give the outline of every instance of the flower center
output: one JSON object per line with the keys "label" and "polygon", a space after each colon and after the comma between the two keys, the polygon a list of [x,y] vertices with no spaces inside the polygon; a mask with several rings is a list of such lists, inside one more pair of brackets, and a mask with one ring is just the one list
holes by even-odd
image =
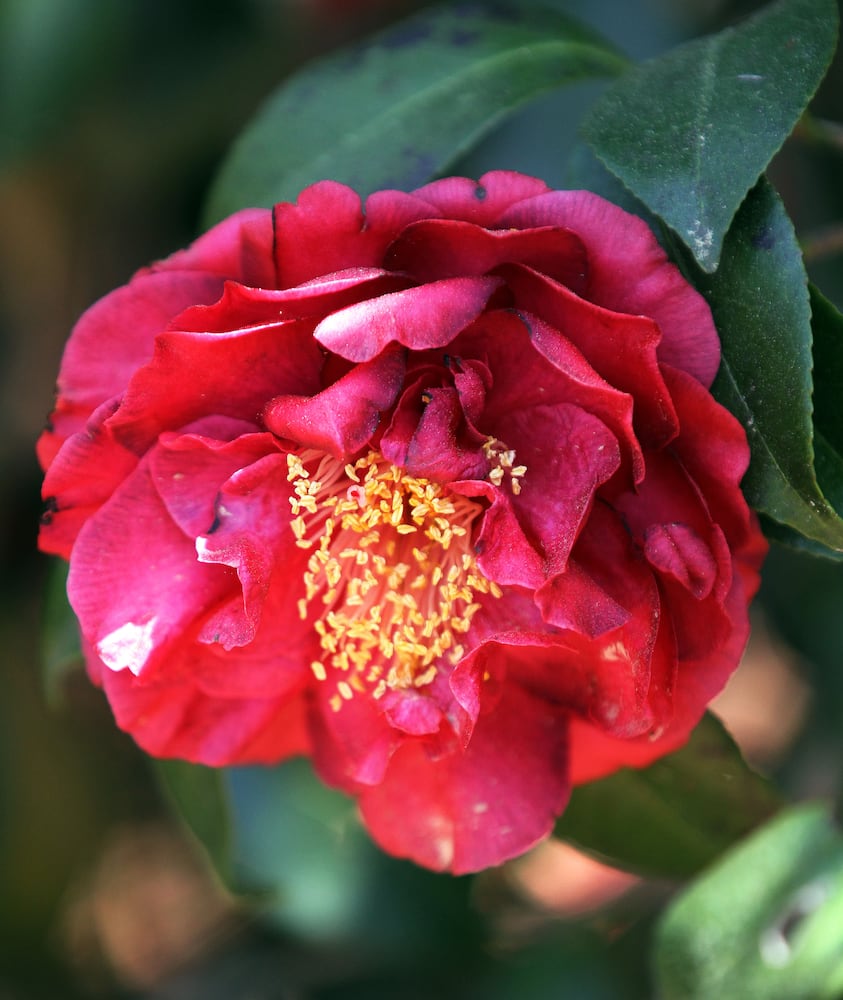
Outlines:
{"label": "flower center", "polygon": [[448,494],[440,484],[411,476],[373,451],[348,466],[330,456],[310,449],[288,456],[288,479],[293,485],[291,526],[300,547],[313,550],[304,573],[305,596],[299,601],[298,612],[304,621],[317,603],[321,606],[314,625],[324,655],[310,666],[318,681],[326,680],[329,667],[338,671],[337,694],[330,701],[335,710],[356,692],[369,692],[376,700],[392,689],[422,688],[434,681],[441,657],[454,664],[465,654],[461,639],[479,608],[478,595],[500,596],[502,590],[479,571],[470,546],[470,526],[482,507],[466,497]]}

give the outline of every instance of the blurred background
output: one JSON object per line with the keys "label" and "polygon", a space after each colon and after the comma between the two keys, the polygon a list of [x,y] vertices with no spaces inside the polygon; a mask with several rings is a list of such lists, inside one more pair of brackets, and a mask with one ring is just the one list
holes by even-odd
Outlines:
{"label": "blurred background", "polygon": [[[114,726],[102,697],[77,670],[45,681],[43,674],[45,596],[56,584],[49,561],[36,552],[40,475],[32,448],[49,410],[63,343],[79,313],[139,267],[186,244],[197,234],[203,197],[227,147],[269,91],[298,65],[422,5],[384,0],[0,0],[0,566],[3,696],[0,700],[0,998],[148,998],[152,1000],[382,997],[643,998],[651,995],[646,955],[650,923],[674,887],[643,882],[599,866],[556,841],[499,870],[464,880],[432,875],[379,855],[355,826],[347,802],[311,782],[307,767],[294,765],[277,773],[280,843],[256,830],[239,851],[277,865],[286,891],[282,900],[233,900],[214,877],[204,853],[171,815],[152,766]],[[838,738],[843,709],[843,566],[776,549],[768,562],[750,651],[718,707],[749,758],[792,795],[838,794],[843,786]],[[773,164],[771,175],[796,223],[815,281],[839,307],[843,301],[843,64],[839,56],[806,121]],[[639,60],[729,23],[758,4],[727,0],[557,0],[555,6],[580,17]],[[521,169],[562,187],[579,117],[599,88],[582,85],[538,101],[492,135],[453,172],[477,174],[494,166]],[[66,666],[60,637],[50,637],[52,665]],[[249,773],[235,789],[248,808]]]}

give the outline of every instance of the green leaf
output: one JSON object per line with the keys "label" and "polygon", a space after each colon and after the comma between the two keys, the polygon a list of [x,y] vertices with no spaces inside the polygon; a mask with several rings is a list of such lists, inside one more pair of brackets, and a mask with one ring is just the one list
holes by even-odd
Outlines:
{"label": "green leaf", "polygon": [[206,217],[209,224],[246,205],[269,206],[281,200],[294,200],[305,186],[325,178],[346,182],[364,195],[381,188],[415,188],[441,172],[509,113],[534,96],[568,82],[621,72],[626,60],[591,31],[556,12],[487,9],[467,4],[435,7],[398,24],[359,47],[309,65],[282,84],[236,142],[212,190]]}
{"label": "green leaf", "polygon": [[602,96],[585,119],[582,131],[606,165],[652,210],[676,232],[693,253],[700,266],[710,272],[717,268],[724,237],[740,204],[795,125],[816,90],[830,62],[834,50],[837,20],[836,0],[779,0],[737,27],[688,43],[627,73]]}
{"label": "green leaf", "polygon": [[204,848],[216,872],[227,886],[233,889],[230,836],[230,809],[222,771],[178,760],[153,760],[155,771],[176,812]]}
{"label": "green leaf", "polygon": [[[804,267],[791,223],[775,191],[763,178],[746,198],[724,243],[721,266],[714,275],[697,274],[696,283],[709,302],[722,343],[723,361],[712,391],[745,425],[753,458],[742,485],[750,504],[773,519],[836,551],[843,551],[843,522],[820,488],[814,466],[811,315]],[[823,449],[824,470],[830,483],[837,475],[833,455]]]}
{"label": "green leaf", "polygon": [[48,702],[56,708],[62,704],[64,682],[69,675],[79,669],[83,663],[77,619],[68,601],[66,589],[68,566],[65,560],[53,560],[45,591],[41,651],[44,689]]}
{"label": "green leaf", "polygon": [[714,715],[706,715],[685,747],[642,770],[625,769],[600,781],[578,787],[556,827],[555,834],[612,865],[650,875],[685,878],[700,870],[731,844],[766,819],[779,807],[779,798],[768,782],[747,767],[736,745]]}
{"label": "green leaf", "polygon": [[742,845],[732,851],[674,902],[662,919],[657,936],[655,960],[662,1000],[801,1000],[834,1000],[843,994],[843,840],[823,808],[813,805],[784,813]]}
{"label": "green leaf", "polygon": [[843,386],[843,314],[812,284],[809,288],[812,319],[814,374],[814,391],[815,423],[830,448],[839,455],[843,455],[843,407],[840,400],[840,393]]}

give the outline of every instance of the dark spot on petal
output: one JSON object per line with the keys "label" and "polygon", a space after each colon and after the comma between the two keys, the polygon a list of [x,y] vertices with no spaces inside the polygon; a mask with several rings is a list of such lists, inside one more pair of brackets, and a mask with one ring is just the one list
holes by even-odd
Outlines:
{"label": "dark spot on petal", "polygon": [[481,201],[486,199],[487,193],[486,189],[481,185],[477,184],[475,188],[474,193],[475,198]]}
{"label": "dark spot on petal", "polygon": [[485,550],[486,546],[485,540],[478,538],[474,545],[474,551],[477,556],[481,556]]}
{"label": "dark spot on petal", "polygon": [[53,433],[55,429],[54,424],[52,418],[52,413],[46,419],[44,426],[45,432],[49,433]]}
{"label": "dark spot on petal", "polygon": [[422,402],[426,407],[432,400],[432,396],[430,392],[426,391],[423,392],[421,398]]}
{"label": "dark spot on petal", "polygon": [[45,499],[44,504],[44,508],[40,520],[41,525],[51,525],[54,515],[59,512],[59,508],[56,497],[50,496]]}
{"label": "dark spot on petal", "polygon": [[528,335],[532,336],[532,328],[531,324],[524,314],[522,314],[518,309],[511,309],[510,312],[523,324],[527,331]]}

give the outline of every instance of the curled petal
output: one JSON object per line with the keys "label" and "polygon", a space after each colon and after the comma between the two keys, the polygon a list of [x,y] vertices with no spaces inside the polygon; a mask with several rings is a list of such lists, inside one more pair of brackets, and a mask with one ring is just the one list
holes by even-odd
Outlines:
{"label": "curled petal", "polygon": [[[152,360],[138,369],[131,380],[119,409],[111,419],[110,426],[116,438],[133,451],[142,452],[165,430],[175,430],[208,415],[220,415],[256,421],[268,399],[281,393],[318,392],[323,356],[307,330],[297,320],[230,333],[213,335],[174,331],[158,335]],[[191,380],[185,378],[185,372],[202,372],[202,393],[196,392]]]}
{"label": "curled petal", "polygon": [[420,221],[407,227],[390,247],[386,256],[386,264],[395,270],[408,272],[418,281],[429,282],[451,277],[487,274],[502,264],[516,262],[527,265],[575,288],[583,287],[587,265],[585,249],[574,232],[557,227],[526,230],[488,230],[476,225],[451,219]]}
{"label": "curled petal", "polygon": [[443,347],[447,345],[482,312],[491,294],[502,284],[499,279],[488,277],[446,279],[400,292],[390,293],[332,313],[317,326],[313,336],[324,347],[351,361],[360,362],[371,360],[389,344],[396,342],[414,350]]}
{"label": "curled petal", "polygon": [[279,437],[293,440],[299,444],[320,449],[338,458],[350,456],[369,442],[379,425],[382,413],[393,403],[401,387],[405,366],[403,352],[392,345],[371,361],[358,365],[327,388],[313,395],[289,395],[276,397],[268,403],[264,412],[264,423],[271,432]]}

